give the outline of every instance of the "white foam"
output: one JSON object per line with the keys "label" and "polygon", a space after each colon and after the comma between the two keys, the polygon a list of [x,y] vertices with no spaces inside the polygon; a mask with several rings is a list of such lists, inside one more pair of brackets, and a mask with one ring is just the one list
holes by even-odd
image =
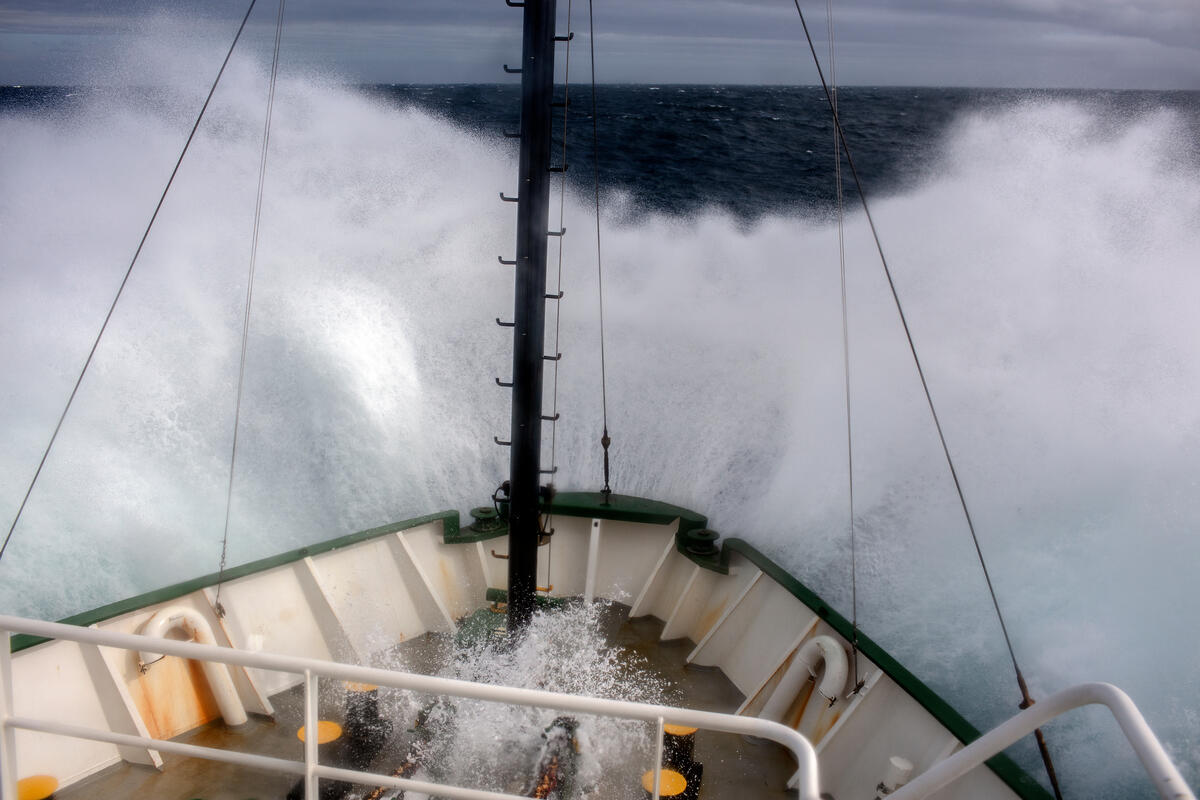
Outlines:
{"label": "white foam", "polygon": [[[1111,680],[1129,689],[1195,780],[1200,774],[1200,645],[1190,613],[1200,502],[1194,479],[1200,454],[1200,343],[1192,323],[1200,242],[1200,179],[1184,125],[1166,111],[1116,121],[1080,104],[1038,102],[963,117],[949,134],[939,168],[922,186],[876,203],[877,217],[1026,673],[1038,694],[1081,680]],[[507,334],[491,322],[511,304],[510,274],[493,259],[511,255],[512,211],[495,193],[513,188],[513,153],[420,112],[391,110],[320,83],[296,79],[280,86],[267,187],[231,538],[232,563],[396,519],[483,502],[505,473],[505,455],[490,440],[507,432],[508,397],[491,379],[510,375]],[[774,216],[748,229],[715,212],[690,219],[619,216],[606,222],[605,275],[614,488],[702,509],[724,534],[748,537],[848,611],[844,427],[834,231],[824,222]],[[167,204],[4,562],[0,608],[53,618],[217,568],[263,89],[262,69],[241,67],[221,94]],[[68,120],[15,116],[0,118],[2,353],[7,388],[0,414],[8,445],[0,458],[0,504],[13,512],[187,128],[172,104],[93,102]],[[1017,699],[972,552],[880,273],[856,216],[849,228],[862,626],[982,725],[1011,713]],[[568,198],[559,442],[560,488],[600,488],[600,412],[592,256],[586,201]],[[1125,780],[1137,766],[1087,751],[1092,737],[1068,725],[1050,737],[1087,791]]]}
{"label": "white foam", "polygon": [[[605,609],[603,604],[573,606],[547,614],[537,613],[517,646],[486,638],[456,647],[443,673],[446,677],[498,685],[657,704],[677,702],[676,692],[639,654],[606,643],[601,630]],[[432,705],[427,718],[434,733],[429,746],[428,766],[444,780],[453,784],[523,794],[533,783],[539,752],[552,735],[563,735],[563,729],[554,727],[561,713],[552,710],[461,699]],[[652,761],[652,725],[590,714],[569,717],[579,727],[572,732],[580,744],[572,778],[579,792],[592,793],[608,772],[609,791],[626,783],[635,787],[636,775]],[[611,774],[633,764],[628,782],[612,781]]]}

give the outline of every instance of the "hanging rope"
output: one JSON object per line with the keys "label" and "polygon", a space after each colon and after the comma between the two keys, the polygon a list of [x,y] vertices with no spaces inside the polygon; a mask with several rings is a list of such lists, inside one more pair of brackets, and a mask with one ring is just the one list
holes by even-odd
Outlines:
{"label": "hanging rope", "polygon": [[0,559],[3,556],[59,433],[116,308],[178,171],[202,120],[235,47],[243,32],[256,0],[251,1],[223,61],[158,201],[98,332],[37,467],[3,542],[0,546]]}
{"label": "hanging rope", "polygon": [[[1013,667],[1022,697],[1021,708],[1025,708],[1034,703],[1030,695],[1014,651],[968,507],[932,397],[898,293],[892,274],[886,260],[878,233],[869,209],[867,199],[838,115],[837,106],[816,54],[815,47],[798,0],[793,0],[833,119],[835,130],[849,165],[867,222],[873,238],[916,369],[974,546]],[[1035,734],[1048,776],[1056,797],[1061,798],[1056,775],[1040,728]]]}
{"label": "hanging rope", "polygon": [[610,466],[609,449],[611,442],[607,424],[606,374],[603,291],[600,222],[600,205],[596,87],[594,18],[592,0],[589,0],[589,38],[591,62],[591,100],[593,137],[594,193],[597,249],[598,300],[599,310],[600,348],[602,392],[602,416],[603,424],[601,442],[603,453],[603,469],[604,485],[601,491],[607,504],[612,493],[610,485]]}
{"label": "hanging rope", "polygon": [[280,0],[277,15],[272,65],[270,75],[268,96],[260,156],[260,162],[248,273],[233,431],[222,544],[214,604],[214,609],[218,617],[225,617],[225,611],[220,602],[220,596],[226,564],[228,540],[241,410],[243,395],[247,349],[249,335],[254,279],[255,274],[272,114],[276,85],[285,6],[285,0]]}
{"label": "hanging rope", "polygon": [[[850,540],[852,612],[852,633],[851,637],[854,693],[860,691],[864,683],[859,676],[857,603],[856,530],[854,491],[854,474],[851,396],[850,351],[844,234],[844,207],[843,182],[841,166],[841,143],[835,130],[833,140],[833,155],[835,178],[835,187],[842,322],[846,442],[848,474],[849,530]],[[837,95],[834,22],[832,0],[826,0],[827,27],[829,32],[829,49],[830,81],[832,104],[835,111],[837,107]]]}

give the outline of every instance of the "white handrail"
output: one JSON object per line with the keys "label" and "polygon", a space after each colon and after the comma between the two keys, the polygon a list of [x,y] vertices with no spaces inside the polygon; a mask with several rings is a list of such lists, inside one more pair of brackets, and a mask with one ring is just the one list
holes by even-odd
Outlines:
{"label": "white handrail", "polygon": [[954,755],[933,765],[925,772],[889,796],[889,800],[911,800],[931,794],[1063,713],[1089,704],[1100,704],[1108,707],[1148,773],[1157,791],[1164,800],[1196,800],[1194,795],[1133,702],[1122,690],[1108,683],[1086,683],[1064,690],[1039,701],[990,731]]}
{"label": "white handrail", "polygon": [[[193,746],[14,716],[12,706],[12,674],[7,633],[14,632],[136,651],[146,650],[191,659],[306,675],[306,717],[311,716],[316,676],[365,683],[435,695],[444,695],[659,723],[660,719],[670,724],[748,735],[772,740],[792,750],[799,764],[799,799],[819,800],[816,754],[811,743],[792,728],[758,718],[477,683],[305,658],[148,637],[138,635],[0,615],[0,736],[5,753],[12,753],[15,727],[182,753],[185,747],[190,755],[308,776],[310,788],[317,776],[390,786],[465,800],[522,800],[511,795],[450,786],[431,786],[422,782],[316,765],[315,748],[306,748],[306,762],[297,762]],[[4,758],[0,764],[0,797],[16,799],[14,758]]]}

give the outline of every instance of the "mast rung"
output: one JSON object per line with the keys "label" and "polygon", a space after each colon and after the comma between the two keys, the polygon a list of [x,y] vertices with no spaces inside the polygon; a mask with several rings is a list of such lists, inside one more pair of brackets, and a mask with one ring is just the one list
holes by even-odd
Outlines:
{"label": "mast rung", "polygon": [[514,2],[514,0],[505,0],[507,6],[515,8],[523,8],[526,4],[523,2]]}
{"label": "mast rung", "polygon": [[498,316],[495,321],[499,326],[504,327],[509,327],[507,328],[515,327],[516,322],[503,322]]}
{"label": "mast rung", "polygon": [[563,354],[559,353],[554,356],[543,355],[543,359],[547,361],[557,361],[561,359],[562,355]]}
{"label": "mast rung", "polygon": [[553,422],[559,420],[561,413],[556,413],[552,416],[544,415],[540,416],[543,421],[549,421]]}
{"label": "mast rung", "polygon": [[546,294],[544,299],[551,300],[561,300],[564,296],[564,292],[560,290],[557,294]]}
{"label": "mast rung", "polygon": [[555,466],[548,470],[539,470],[540,474],[548,475],[552,475],[557,473],[559,467]]}
{"label": "mast rung", "polygon": [[520,74],[524,71],[521,69],[515,69],[511,68],[506,64],[504,64],[503,67],[504,72],[511,74]]}
{"label": "mast rung", "polygon": [[564,235],[566,231],[565,227],[560,230],[556,232],[557,231],[549,231],[547,235],[554,237],[560,237]]}
{"label": "mast rung", "polygon": [[[510,197],[506,195],[501,191],[499,195],[502,201],[507,202],[518,202],[520,197]],[[519,134],[516,135],[519,136]]]}
{"label": "mast rung", "polygon": [[500,440],[497,436],[493,436],[495,444],[502,446],[511,446],[511,442],[509,441]]}
{"label": "mast rung", "polygon": [[501,265],[510,266],[515,266],[517,262],[516,260],[504,260],[501,256],[497,256],[498,261]]}
{"label": "mast rung", "polygon": [[572,41],[575,35],[575,32],[571,32],[566,36],[555,36],[555,42],[567,42]]}
{"label": "mast rung", "polygon": [[503,382],[498,378],[494,378],[497,385],[503,388],[509,388],[513,387],[513,382]]}
{"label": "mast rung", "polygon": [[557,167],[553,166],[549,167],[549,172],[554,173],[565,173],[569,165],[565,164]]}

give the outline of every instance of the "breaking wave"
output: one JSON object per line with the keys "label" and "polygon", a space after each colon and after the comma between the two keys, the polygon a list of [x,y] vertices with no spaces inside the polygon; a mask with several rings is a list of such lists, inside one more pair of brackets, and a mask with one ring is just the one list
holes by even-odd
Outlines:
{"label": "breaking wave", "polygon": [[[1084,680],[1109,680],[1131,692],[1195,785],[1200,782],[1200,649],[1192,609],[1200,514],[1200,345],[1192,319],[1200,285],[1200,169],[1186,120],[1158,109],[1116,122],[1087,103],[1031,101],[960,116],[946,134],[941,158],[919,185],[877,202],[874,211],[1024,670],[1038,695]],[[491,440],[507,428],[508,339],[492,319],[508,316],[512,277],[494,258],[511,252],[512,210],[495,196],[512,188],[516,157],[504,146],[416,109],[397,110],[318,80],[294,80],[279,87],[267,184],[230,538],[231,564],[434,509],[478,506],[501,480],[507,461]],[[604,224],[608,389],[615,489],[702,509],[722,533],[750,538],[842,609],[849,611],[846,458],[836,231],[822,214],[765,216],[750,224],[716,211],[683,217],[637,213],[615,202]],[[220,551],[264,80],[261,68],[242,64],[216,101],[150,239],[2,566],[0,608],[51,619],[215,569]],[[0,459],[0,506],[14,512],[187,129],[191,95],[98,95],[60,112],[0,116],[0,286],[7,445]],[[895,312],[859,214],[847,224],[860,624],[982,727],[1013,713],[1018,695]],[[594,262],[587,198],[567,197],[557,455],[561,488],[599,488],[600,401]],[[1046,731],[1066,783],[1111,798],[1151,792],[1115,734],[1097,737],[1075,718]],[[1086,713],[1081,718],[1107,732],[1116,726]]]}

